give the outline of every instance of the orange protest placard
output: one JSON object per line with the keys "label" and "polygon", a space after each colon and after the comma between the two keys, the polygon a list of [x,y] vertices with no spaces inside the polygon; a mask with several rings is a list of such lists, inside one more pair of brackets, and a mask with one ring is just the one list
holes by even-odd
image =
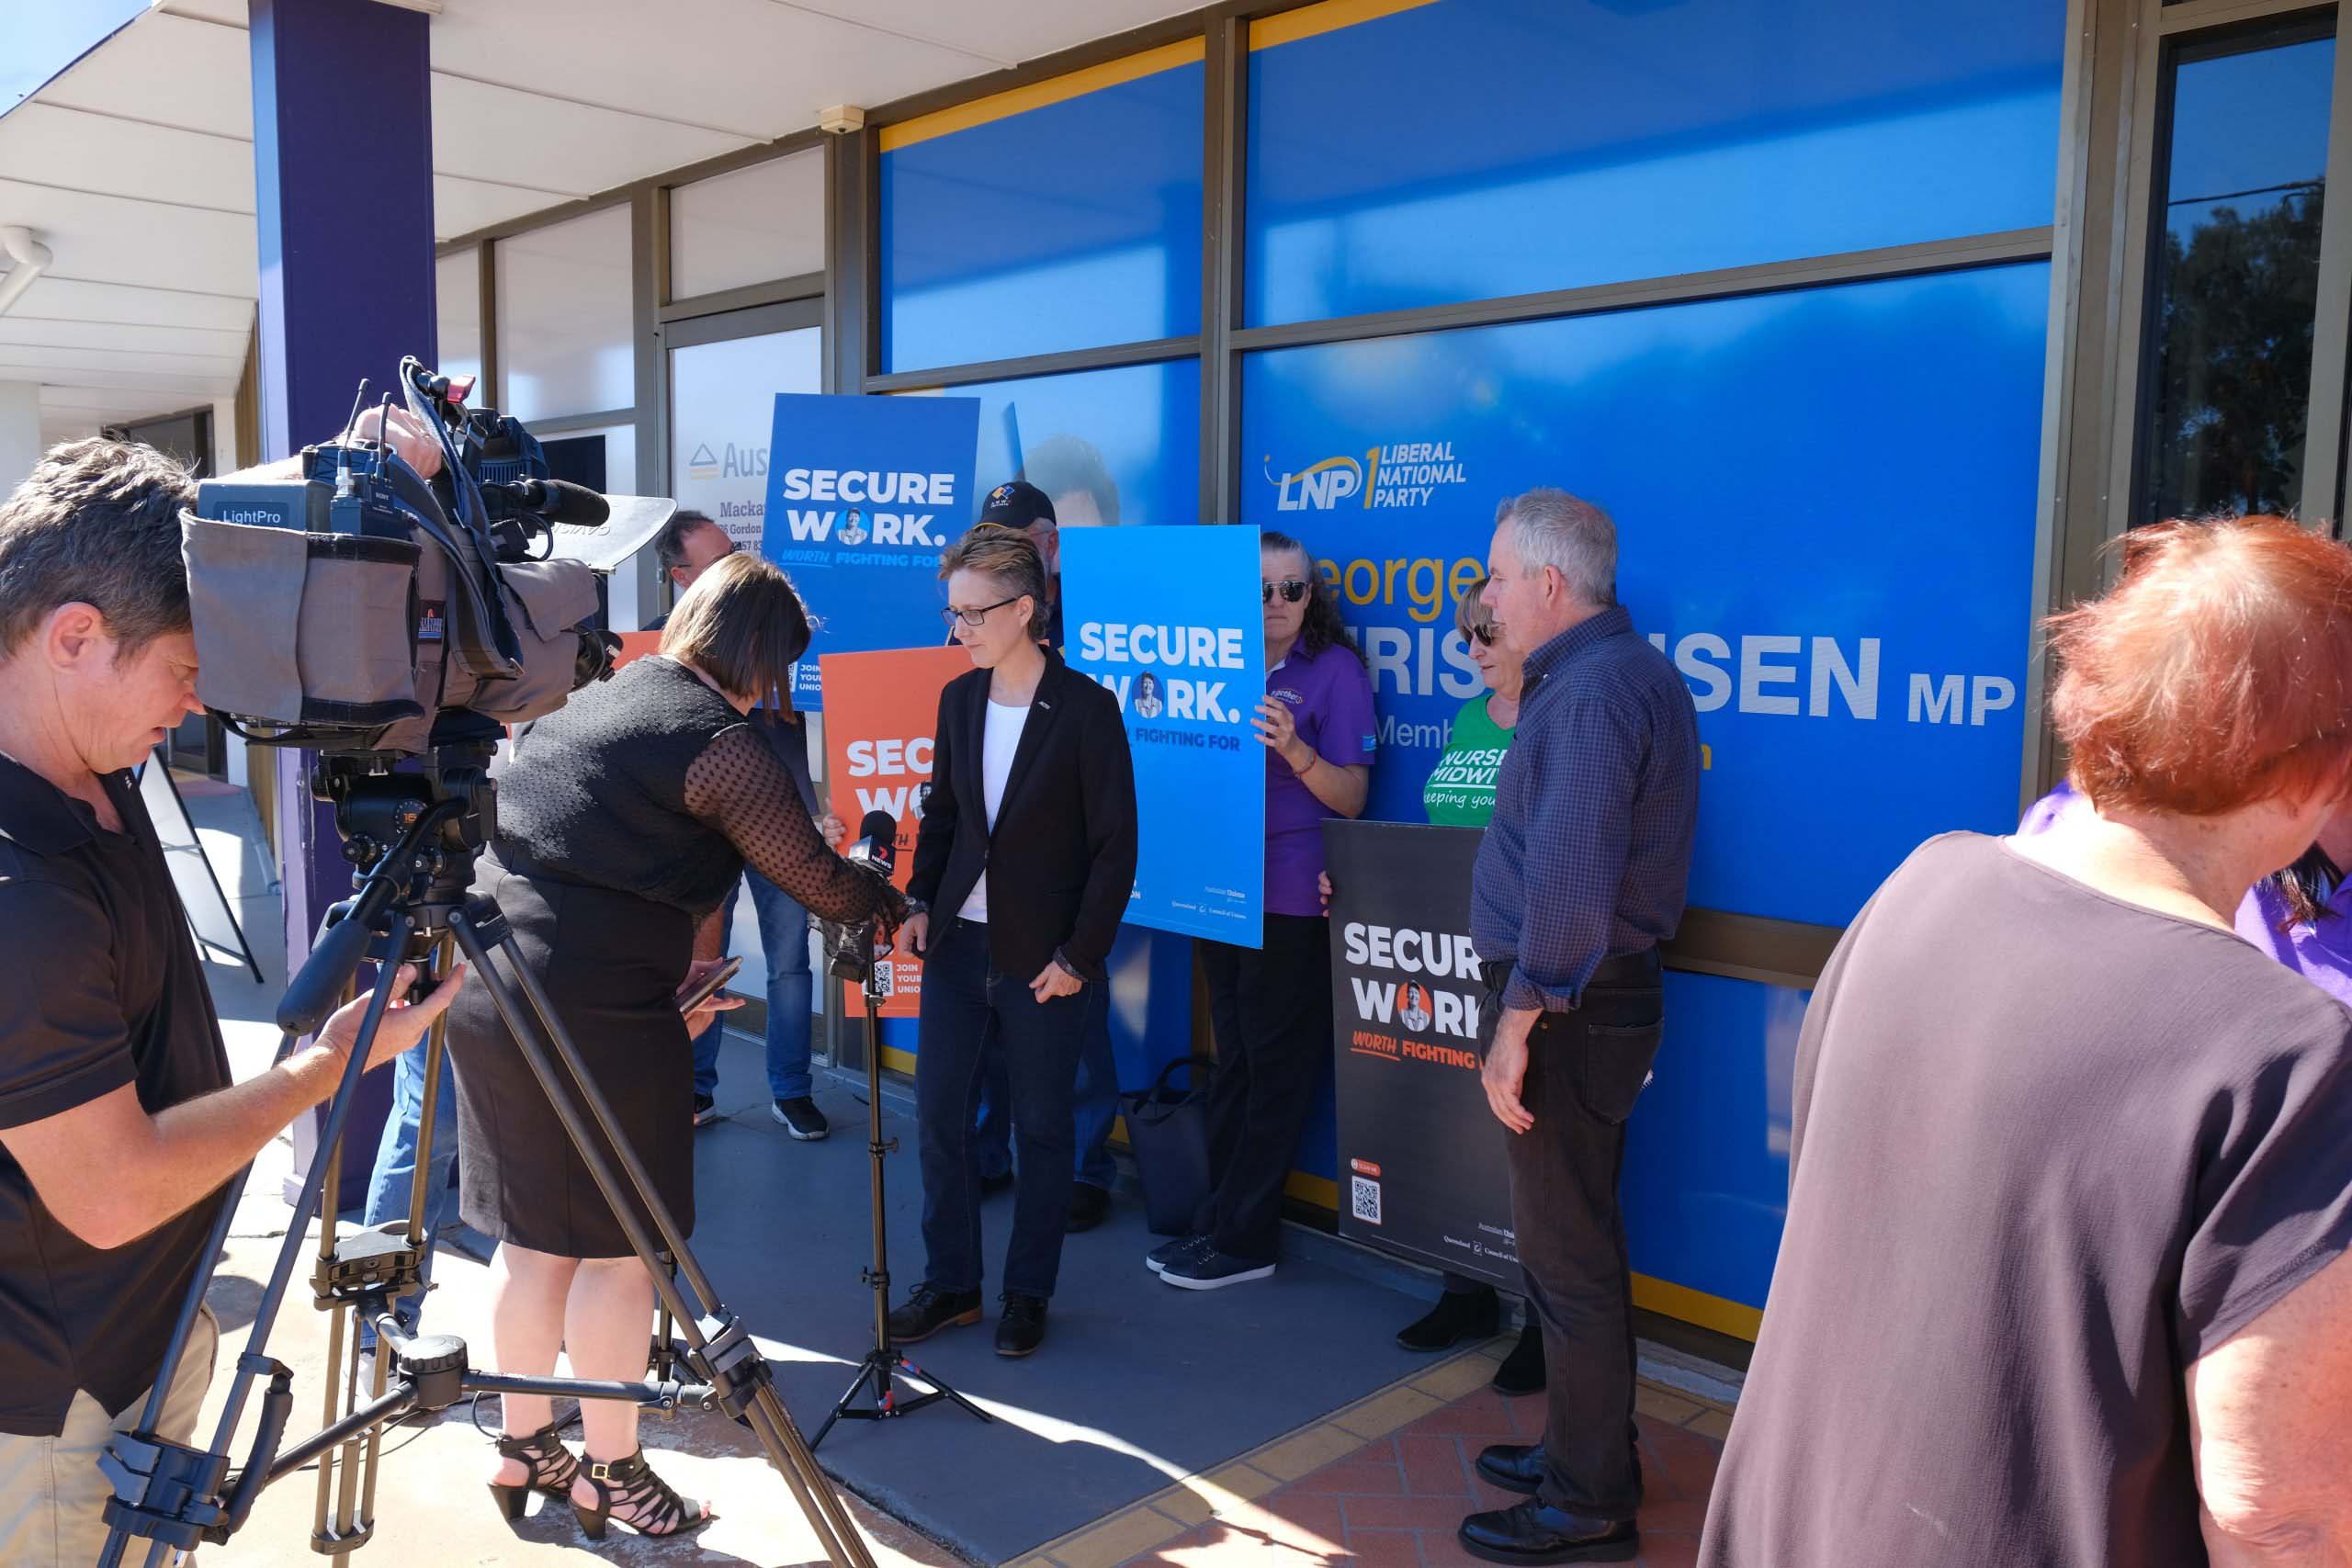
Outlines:
{"label": "orange protest placard", "polygon": [[[970,658],[957,646],[820,656],[830,807],[852,841],[868,811],[887,811],[898,823],[894,883],[903,890],[911,873],[923,788],[931,780],[935,721],[941,690],[947,682],[973,668]],[[885,965],[883,1017],[914,1017],[919,1010],[921,964],[899,955]],[[864,1005],[857,988],[845,986],[845,1005],[854,1012]]]}
{"label": "orange protest placard", "polygon": [[620,647],[615,657],[613,667],[616,670],[638,659],[658,651],[662,633],[656,631],[638,631],[619,634]]}

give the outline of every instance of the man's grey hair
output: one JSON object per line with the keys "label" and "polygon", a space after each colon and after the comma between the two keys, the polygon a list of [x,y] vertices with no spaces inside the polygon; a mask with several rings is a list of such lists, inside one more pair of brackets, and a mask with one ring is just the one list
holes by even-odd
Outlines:
{"label": "man's grey hair", "polygon": [[196,502],[195,484],[183,464],[150,446],[103,439],[88,439],[50,447],[20,486],[0,506],[0,658],[13,655],[62,604],[86,603],[101,613],[119,659],[137,653],[155,637],[189,629],[190,613],[179,513]]}
{"label": "man's grey hair", "polygon": [[1530,571],[1549,567],[1560,572],[1570,593],[1583,604],[1603,608],[1614,605],[1617,554],[1615,524],[1601,507],[1555,488],[1542,487],[1505,500],[1498,507],[1495,525],[1513,524],[1517,552]]}

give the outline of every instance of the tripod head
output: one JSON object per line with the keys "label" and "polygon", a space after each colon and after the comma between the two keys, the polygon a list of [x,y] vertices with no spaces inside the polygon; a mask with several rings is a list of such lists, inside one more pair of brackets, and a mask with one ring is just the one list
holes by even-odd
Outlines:
{"label": "tripod head", "polygon": [[276,1021],[290,1035],[313,1032],[337,1005],[345,984],[375,938],[389,934],[388,916],[398,907],[411,920],[402,952],[373,953],[385,962],[421,961],[429,956],[467,899],[478,856],[496,834],[496,784],[489,771],[502,730],[497,724],[470,712],[449,709],[435,725],[429,748],[415,759],[395,759],[381,752],[324,753],[311,769],[310,788],[313,797],[333,807],[344,855],[355,866],[355,893],[328,909],[325,931],[280,1001]]}

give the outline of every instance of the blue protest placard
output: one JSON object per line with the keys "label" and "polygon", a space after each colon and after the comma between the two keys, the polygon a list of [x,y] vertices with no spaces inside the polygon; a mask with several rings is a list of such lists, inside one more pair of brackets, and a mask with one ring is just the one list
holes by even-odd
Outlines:
{"label": "blue protest placard", "polygon": [[762,551],[790,575],[819,624],[808,652],[797,668],[796,697],[805,705],[821,698],[818,655],[924,646],[939,642],[937,566],[942,550],[963,534],[977,507],[971,492],[979,404],[976,399],[779,394],[775,398]]}
{"label": "blue protest placard", "polygon": [[1126,922],[1252,947],[1261,942],[1267,754],[1250,722],[1266,686],[1257,530],[1234,527],[1069,528],[1060,536],[1066,660],[1119,697],[1133,756],[1140,825],[1139,863]]}

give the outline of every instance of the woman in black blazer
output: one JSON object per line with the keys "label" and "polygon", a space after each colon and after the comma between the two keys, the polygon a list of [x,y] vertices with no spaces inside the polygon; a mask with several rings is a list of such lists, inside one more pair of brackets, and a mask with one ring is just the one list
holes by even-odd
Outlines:
{"label": "woman in black blazer", "polygon": [[910,916],[898,941],[924,960],[916,1077],[926,1267],[924,1280],[888,1318],[893,1340],[906,1344],[980,1318],[982,1269],[975,1119],[988,1047],[1001,1046],[1009,1069],[1019,1172],[995,1348],[1005,1356],[1026,1356],[1042,1341],[1046,1301],[1055,1286],[1074,1177],[1073,1084],[1091,1010],[1085,987],[1107,985],[1107,957],[1132,889],[1137,852],[1136,810],[1127,737],[1114,696],[1040,643],[1046,583],[1038,550],[1019,530],[980,524],[943,557],[949,626],[977,667],[943,690],[934,734],[933,781],[910,880]]}

